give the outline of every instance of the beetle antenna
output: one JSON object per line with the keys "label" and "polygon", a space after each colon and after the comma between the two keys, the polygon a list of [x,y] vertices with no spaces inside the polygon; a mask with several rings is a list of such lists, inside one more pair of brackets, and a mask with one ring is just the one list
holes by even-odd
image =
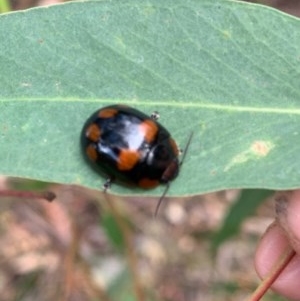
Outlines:
{"label": "beetle antenna", "polygon": [[166,195],[168,191],[170,186],[169,183],[169,181],[166,185],[165,189],[158,202],[155,209],[154,217],[156,218],[158,213],[158,211],[162,202]]}
{"label": "beetle antenna", "polygon": [[[168,191],[170,186],[169,182],[168,182],[165,189],[156,206],[155,213],[154,212],[154,217],[157,217],[158,211],[162,202],[166,195]],[[185,149],[184,149],[181,161],[179,165],[181,166],[184,161],[185,158],[190,144],[193,136],[193,132],[192,131],[186,144],[186,145]]]}
{"label": "beetle antenna", "polygon": [[185,158],[190,144],[193,136],[193,132],[191,132],[191,133],[188,140],[186,144],[186,146],[183,152],[182,158],[180,164],[181,166]]}

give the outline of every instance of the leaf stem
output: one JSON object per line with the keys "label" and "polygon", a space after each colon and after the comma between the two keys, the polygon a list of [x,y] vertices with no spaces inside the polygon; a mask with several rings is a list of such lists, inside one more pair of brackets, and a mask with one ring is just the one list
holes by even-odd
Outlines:
{"label": "leaf stem", "polygon": [[140,278],[138,274],[138,261],[133,242],[133,235],[128,223],[126,221],[122,216],[116,207],[113,200],[108,193],[104,193],[105,198],[110,209],[123,235],[126,248],[127,256],[129,263],[129,265],[132,275],[134,289],[137,301],[145,301],[145,296],[144,291],[140,282]]}
{"label": "leaf stem", "polygon": [[275,281],[284,269],[292,259],[295,256],[296,252],[289,245],[276,261],[267,275],[263,280],[261,283],[247,300],[248,301],[256,301],[260,300],[267,291]]}
{"label": "leaf stem", "polygon": [[0,197],[14,197],[21,198],[40,199],[44,199],[50,202],[54,200],[56,197],[56,196],[53,192],[49,191],[36,192],[36,191],[16,190],[0,190]]}

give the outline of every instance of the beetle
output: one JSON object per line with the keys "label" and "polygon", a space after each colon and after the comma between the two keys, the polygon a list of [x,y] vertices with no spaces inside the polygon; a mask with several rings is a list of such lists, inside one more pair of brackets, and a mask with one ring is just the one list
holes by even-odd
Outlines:
{"label": "beetle", "polygon": [[81,145],[84,156],[91,166],[101,173],[105,174],[108,178],[104,185],[105,191],[115,181],[146,189],[155,187],[161,184],[167,184],[178,176],[179,168],[179,150],[177,145],[168,130],[157,121],[158,113],[154,112],[150,117],[137,109],[125,105],[117,104],[104,107],[97,110],[88,118],[83,127],[81,134]]}

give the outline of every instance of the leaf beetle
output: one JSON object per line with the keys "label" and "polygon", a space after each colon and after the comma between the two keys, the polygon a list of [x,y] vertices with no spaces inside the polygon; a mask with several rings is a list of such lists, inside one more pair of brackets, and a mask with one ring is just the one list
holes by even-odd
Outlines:
{"label": "leaf beetle", "polygon": [[159,115],[155,111],[150,117],[136,109],[125,105],[117,104],[101,108],[94,112],[87,120],[82,128],[81,137],[81,147],[85,158],[91,165],[95,169],[108,177],[104,185],[105,191],[115,181],[146,189],[155,187],[161,184],[168,184],[159,202],[160,203],[167,191],[169,186],[169,182],[175,179],[179,172],[180,163],[179,160],[179,150],[177,145],[168,130],[157,121]]}

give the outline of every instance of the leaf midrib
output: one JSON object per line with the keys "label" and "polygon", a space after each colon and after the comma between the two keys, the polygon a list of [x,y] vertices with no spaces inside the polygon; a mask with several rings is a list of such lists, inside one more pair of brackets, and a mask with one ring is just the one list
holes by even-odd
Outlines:
{"label": "leaf midrib", "polygon": [[[178,102],[172,102],[175,100],[163,101],[156,101],[148,100],[138,101],[134,100],[114,99],[113,102],[118,103],[126,104],[131,106],[138,105],[148,106],[163,107],[197,108],[200,109],[234,112],[241,112],[277,114],[300,115],[300,108],[293,107],[289,108],[271,107],[259,107],[251,106],[231,105],[227,105],[215,103],[211,103],[187,102],[182,103]],[[37,98],[4,98],[0,99],[0,103],[12,102],[16,103],[17,101],[30,103],[35,102],[61,102],[62,100],[67,103],[68,102],[82,102],[83,100],[86,102],[93,103],[106,104],[113,101],[110,99],[103,99],[83,98],[58,97],[44,98],[41,97]]]}

